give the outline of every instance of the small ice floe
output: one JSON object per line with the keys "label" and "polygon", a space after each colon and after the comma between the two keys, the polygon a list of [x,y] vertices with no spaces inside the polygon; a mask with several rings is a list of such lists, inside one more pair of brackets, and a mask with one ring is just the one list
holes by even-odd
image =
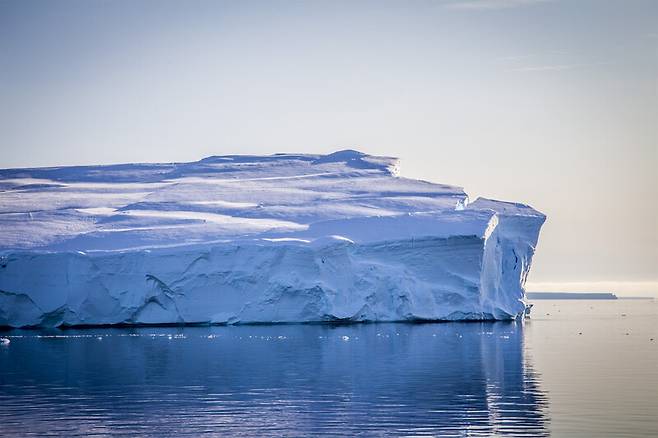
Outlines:
{"label": "small ice floe", "polygon": [[7,338],[0,338],[0,345],[9,345],[11,341]]}
{"label": "small ice floe", "polygon": [[345,336],[345,335],[340,338],[344,341],[349,341],[350,339],[350,337],[349,336]]}
{"label": "small ice floe", "polygon": [[102,336],[98,336],[97,339],[97,340],[102,341],[103,339],[103,337]]}

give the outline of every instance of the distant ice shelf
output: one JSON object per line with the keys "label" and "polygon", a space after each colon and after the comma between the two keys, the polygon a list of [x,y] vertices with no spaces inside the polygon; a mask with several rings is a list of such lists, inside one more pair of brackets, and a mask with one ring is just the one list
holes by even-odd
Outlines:
{"label": "distant ice shelf", "polygon": [[462,188],[400,177],[397,159],[346,150],[327,155],[279,154],[268,156],[212,156],[193,163],[134,164],[0,170],[0,325],[13,327],[124,324],[224,324],[304,322],[476,320],[515,319],[526,310],[524,286],[545,216],[526,205],[479,198],[470,204]]}
{"label": "distant ice shelf", "polygon": [[606,292],[599,292],[595,293],[589,292],[528,292],[526,295],[529,300],[617,300],[618,298],[615,294]]}

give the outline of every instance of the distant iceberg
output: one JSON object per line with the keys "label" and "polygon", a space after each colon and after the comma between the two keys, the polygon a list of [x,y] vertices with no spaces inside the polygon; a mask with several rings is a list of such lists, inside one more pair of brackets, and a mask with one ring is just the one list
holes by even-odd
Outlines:
{"label": "distant iceberg", "polygon": [[514,319],[526,312],[524,285],[545,216],[526,205],[479,198],[471,204],[462,188],[399,177],[397,159],[346,150],[327,155],[215,156],[191,163],[135,164],[0,170],[0,325],[14,327],[119,324],[225,324],[301,322],[473,320]]}

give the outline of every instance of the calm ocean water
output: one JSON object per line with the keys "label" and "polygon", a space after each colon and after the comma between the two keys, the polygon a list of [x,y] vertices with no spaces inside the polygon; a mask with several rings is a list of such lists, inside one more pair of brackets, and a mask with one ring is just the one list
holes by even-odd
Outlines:
{"label": "calm ocean water", "polygon": [[538,301],[527,323],[368,324],[345,326],[309,325],[63,330],[36,331],[15,330],[0,333],[12,342],[0,348],[0,436],[124,436],[315,436],[319,435],[408,436],[615,436],[658,436],[658,302],[621,301]]}

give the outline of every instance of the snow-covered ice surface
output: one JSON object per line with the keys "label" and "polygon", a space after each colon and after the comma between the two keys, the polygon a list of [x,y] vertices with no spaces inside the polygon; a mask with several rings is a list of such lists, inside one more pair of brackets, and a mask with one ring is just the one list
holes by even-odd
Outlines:
{"label": "snow-covered ice surface", "polygon": [[526,205],[483,199],[470,203],[462,188],[399,177],[397,159],[372,156],[349,150],[326,155],[214,156],[193,163],[137,164],[0,170],[0,325],[13,327],[112,324],[321,322],[326,321],[381,321],[513,319],[525,312],[524,284],[545,216]]}

